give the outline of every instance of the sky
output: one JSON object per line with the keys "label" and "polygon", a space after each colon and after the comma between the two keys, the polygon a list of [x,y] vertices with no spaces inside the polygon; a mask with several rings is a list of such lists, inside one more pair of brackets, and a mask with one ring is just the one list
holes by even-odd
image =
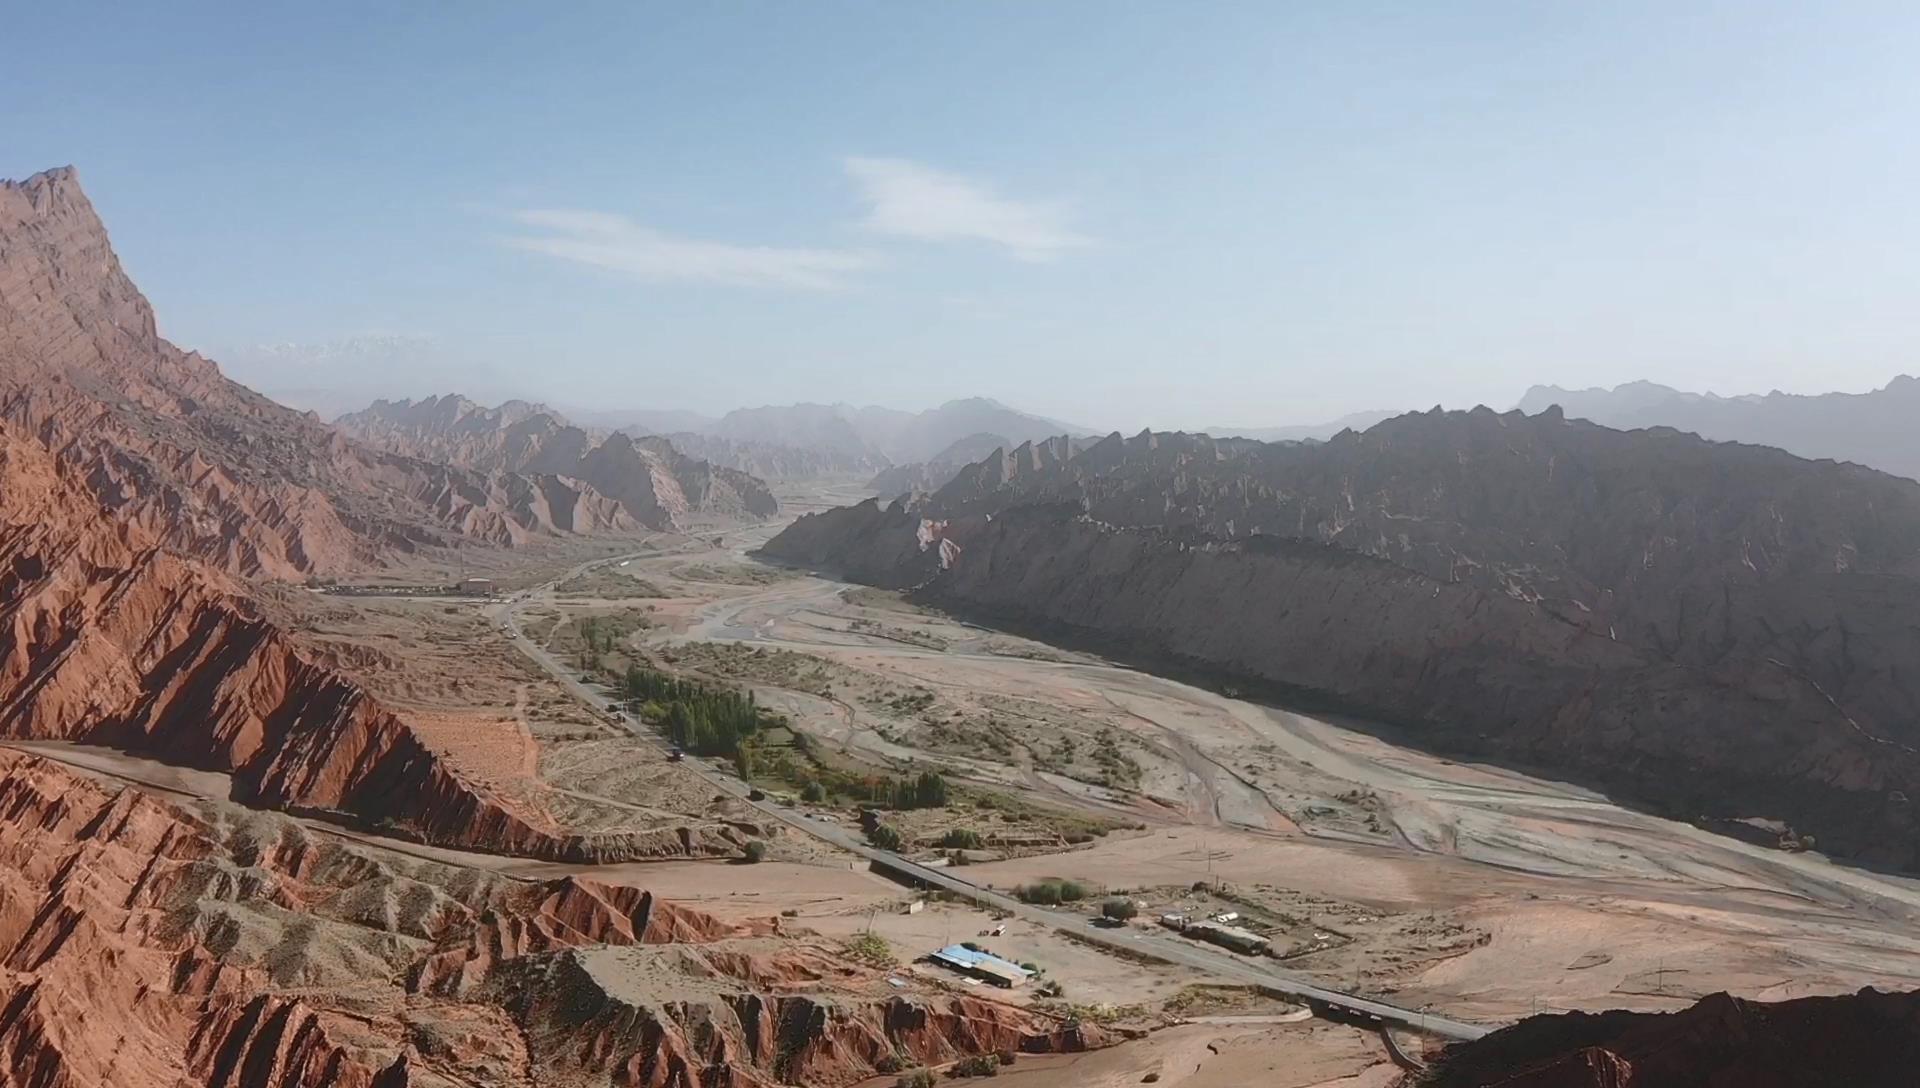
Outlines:
{"label": "sky", "polygon": [[919,407],[976,394],[1098,429],[1307,423],[1374,408],[1509,406],[1534,382],[1580,387],[1644,379],[1715,393],[1861,391],[1920,368],[1920,6],[1904,3],[835,3],[798,4],[320,4],[18,5],[10,12],[0,122],[0,177],[72,163],[171,340],[209,352],[239,378],[296,402],[456,391],[589,407],[723,409],[804,400]]}

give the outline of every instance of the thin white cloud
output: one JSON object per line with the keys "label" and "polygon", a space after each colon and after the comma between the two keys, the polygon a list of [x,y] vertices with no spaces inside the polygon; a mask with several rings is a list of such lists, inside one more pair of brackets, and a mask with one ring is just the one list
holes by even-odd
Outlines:
{"label": "thin white cloud", "polygon": [[516,222],[544,233],[510,237],[506,243],[516,248],[623,273],[648,282],[694,282],[757,287],[779,287],[827,290],[843,287],[849,274],[873,267],[879,261],[870,254],[849,250],[740,245],[671,235],[612,213],[557,209],[532,209],[511,213]]}
{"label": "thin white cloud", "polygon": [[846,171],[859,186],[869,210],[862,226],[883,234],[929,241],[982,241],[1005,247],[1016,259],[1046,262],[1068,249],[1088,244],[1090,240],[1066,226],[1066,208],[1059,203],[1019,201],[1000,196],[981,183],[907,160],[855,156],[843,160]]}

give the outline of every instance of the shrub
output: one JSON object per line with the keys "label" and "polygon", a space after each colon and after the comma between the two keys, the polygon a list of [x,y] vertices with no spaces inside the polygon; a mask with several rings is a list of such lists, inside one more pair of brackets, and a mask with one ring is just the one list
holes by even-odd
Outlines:
{"label": "shrub", "polygon": [[1116,922],[1125,922],[1135,917],[1138,912],[1137,906],[1133,900],[1127,898],[1117,897],[1105,900],[1102,904],[1101,909],[1103,916]]}
{"label": "shrub", "polygon": [[905,842],[900,834],[896,829],[889,825],[882,823],[875,825],[873,829],[868,832],[868,838],[872,844],[884,850],[899,852]]}
{"label": "shrub", "polygon": [[901,1076],[896,1083],[896,1088],[934,1088],[936,1081],[932,1072],[925,1069],[916,1069]]}
{"label": "shrub", "polygon": [[1030,904],[1051,906],[1075,902],[1086,899],[1087,889],[1077,882],[1054,877],[1049,877],[1036,884],[1019,886],[1013,889],[1014,896]]}
{"label": "shrub", "polygon": [[764,840],[749,840],[743,848],[745,861],[749,863],[758,863],[764,861],[767,855],[768,847]]}
{"label": "shrub", "polygon": [[822,803],[828,800],[828,794],[824,785],[817,781],[809,781],[802,788],[800,792],[800,799],[805,802],[812,803]]}
{"label": "shrub", "polygon": [[941,846],[950,849],[980,849],[983,844],[982,838],[978,832],[967,828],[954,828],[946,832],[940,841]]}
{"label": "shrub", "polygon": [[960,1078],[981,1076],[986,1077],[996,1076],[1000,1065],[997,1055],[976,1055],[961,1060],[952,1067],[952,1076]]}
{"label": "shrub", "polygon": [[881,967],[893,966],[897,962],[891,947],[885,939],[876,934],[866,932],[858,935],[847,941],[844,947],[849,957],[872,966]]}
{"label": "shrub", "polygon": [[876,1072],[882,1074],[891,1074],[901,1072],[908,1067],[906,1058],[898,1052],[882,1056],[876,1063],[874,1067]]}

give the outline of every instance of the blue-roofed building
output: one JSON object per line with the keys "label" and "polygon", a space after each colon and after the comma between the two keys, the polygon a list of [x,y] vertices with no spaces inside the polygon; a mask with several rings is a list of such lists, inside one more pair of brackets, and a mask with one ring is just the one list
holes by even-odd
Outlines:
{"label": "blue-roofed building", "polygon": [[931,953],[926,957],[930,961],[1004,988],[1011,988],[1024,985],[1031,977],[1029,972],[1017,964],[987,952],[974,950],[960,944],[953,944]]}

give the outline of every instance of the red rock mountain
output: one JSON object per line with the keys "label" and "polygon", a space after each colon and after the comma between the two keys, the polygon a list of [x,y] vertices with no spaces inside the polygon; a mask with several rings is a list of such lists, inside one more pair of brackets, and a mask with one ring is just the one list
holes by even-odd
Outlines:
{"label": "red rock mountain", "polygon": [[1559,416],[1479,411],[1407,415],[1318,445],[1271,445],[1177,434],[1114,435],[1076,453],[1063,439],[994,454],[916,507],[865,505],[801,519],[768,545],[769,553],[920,591],[950,606],[1096,640],[1122,653],[1268,690],[1276,698],[1389,723],[1436,748],[1548,768],[1682,817],[1785,818],[1829,852],[1920,869],[1920,627],[1920,484],[1878,472],[1665,431],[1620,432]]}
{"label": "red rock mountain", "polygon": [[[236,797],[264,806],[330,812],[446,844],[572,860],[651,855],[658,842],[580,837],[455,772],[410,724],[271,622],[236,575],[291,575],[378,560],[391,549],[470,536],[507,542],[531,533],[632,524],[611,499],[557,476],[476,473],[369,450],[313,419],[278,406],[223,378],[214,365],[157,337],[151,310],[124,276],[71,172],[57,171],[0,187],[0,614],[0,736],[111,744],[197,768],[230,773]],[[732,852],[738,843],[700,833],[687,840],[691,853]]]}
{"label": "red rock mountain", "polygon": [[619,431],[605,436],[573,425],[549,408],[517,401],[490,409],[453,394],[416,401],[377,401],[365,410],[340,417],[335,426],[353,438],[384,451],[485,472],[555,474],[580,481],[616,501],[626,515],[647,526],[661,529],[682,528],[698,517],[767,517],[777,512],[777,504],[764,482],[745,472],[684,456],[667,439],[655,436],[634,439]]}
{"label": "red rock mountain", "polygon": [[393,551],[469,538],[495,544],[514,544],[535,535],[631,527],[617,505],[577,482],[553,475],[517,476],[454,468],[374,450],[349,440],[311,416],[285,408],[227,379],[210,359],[177,348],[158,335],[151,307],[125,274],[73,171],[64,168],[0,186],[0,425],[54,454],[91,506],[108,510],[120,522],[142,526],[159,544],[237,573],[293,577],[366,565]]}

